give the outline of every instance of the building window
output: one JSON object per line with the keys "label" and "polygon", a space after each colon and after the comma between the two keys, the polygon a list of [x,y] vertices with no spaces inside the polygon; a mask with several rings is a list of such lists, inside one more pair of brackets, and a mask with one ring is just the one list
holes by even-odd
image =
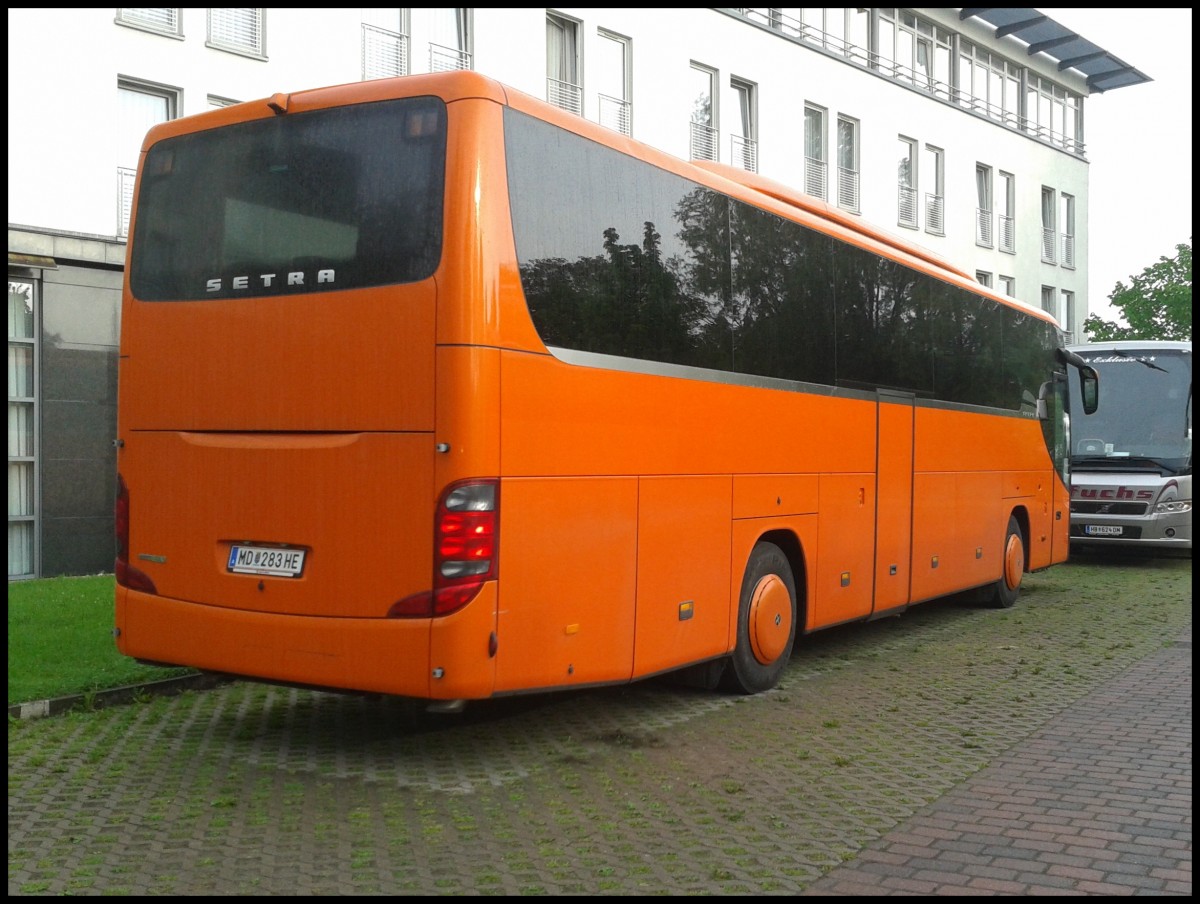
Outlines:
{"label": "building window", "polygon": [[1061,292],[1062,308],[1064,319],[1062,324],[1063,328],[1068,334],[1068,342],[1074,336],[1075,330],[1075,319],[1076,315],[1075,294],[1073,291],[1064,290]]}
{"label": "building window", "polygon": [[693,159],[707,160],[718,161],[718,135],[716,97],[717,72],[707,67],[694,63],[690,66],[691,92],[692,99],[691,103],[689,153]]}
{"label": "building window", "polygon": [[115,22],[119,24],[172,37],[182,38],[180,8],[117,8]]}
{"label": "building window", "polygon": [[951,81],[951,59],[952,33],[916,16],[908,10],[880,7],[877,32],[877,67],[881,72],[945,98],[950,97]]}
{"label": "building window", "polygon": [[860,209],[860,181],[859,166],[858,121],[844,116],[839,116],[837,137],[838,193],[838,206],[848,211],[857,213]]}
{"label": "building window", "polygon": [[8,291],[8,345],[9,349],[8,388],[9,437],[8,448],[8,579],[35,577],[37,572],[36,439],[37,414],[35,381],[37,348],[36,337],[37,313],[34,281],[10,276]]}
{"label": "building window", "polygon": [[1002,275],[998,277],[1000,291],[1005,295],[1009,297],[1016,297],[1015,277]]}
{"label": "building window", "polygon": [[1054,287],[1043,285],[1041,289],[1041,305],[1042,309],[1057,319],[1058,315],[1056,309],[1056,291]]}
{"label": "building window", "polygon": [[992,274],[985,271],[976,271],[976,281],[982,286],[990,288],[992,284]]}
{"label": "building window", "polygon": [[967,41],[960,41],[958,79],[954,96],[962,107],[974,110],[990,118],[1015,128],[1019,123],[1021,67],[996,54],[991,53]]}
{"label": "building window", "polygon": [[1027,132],[1041,139],[1060,146],[1073,153],[1082,153],[1081,130],[1082,101],[1080,97],[1044,78],[1029,73],[1027,80],[1024,126]]}
{"label": "building window", "polygon": [[1000,181],[997,198],[999,206],[999,250],[1008,253],[1015,253],[1015,177],[1011,174],[1000,171],[999,176]]}
{"label": "building window", "polygon": [[976,245],[989,248],[993,247],[992,171],[991,167],[981,164],[976,164],[976,173],[977,203],[976,212]]}
{"label": "building window", "polygon": [[1056,227],[1055,223],[1056,211],[1056,192],[1051,188],[1043,186],[1041,193],[1042,244],[1041,257],[1042,262],[1052,264],[1056,263],[1055,249],[1056,239]]}
{"label": "building window", "polygon": [[804,114],[805,193],[824,200],[827,198],[827,174],[825,122],[826,111],[821,108],[806,104]]}
{"label": "building window", "polygon": [[410,24],[409,34],[414,47],[428,46],[428,72],[435,72],[472,69],[472,56],[470,44],[470,10],[466,8],[409,8]]}
{"label": "building window", "polygon": [[1059,226],[1061,230],[1060,240],[1061,246],[1061,263],[1064,268],[1075,269],[1075,200],[1073,196],[1063,193],[1060,199],[1060,217]]}
{"label": "building window", "polygon": [[264,8],[208,8],[208,35],[207,46],[218,49],[265,60]]}
{"label": "building window", "polygon": [[918,224],[917,202],[916,141],[902,136],[899,139],[899,154],[897,171],[898,177],[898,225],[917,229]]}
{"label": "building window", "polygon": [[410,71],[410,42],[402,8],[363,8],[363,20],[361,26],[361,60],[362,80],[394,77],[408,75]]}
{"label": "building window", "polygon": [[231,106],[241,102],[236,100],[215,95],[209,94],[207,97],[207,102],[210,107],[218,108]]}
{"label": "building window", "polygon": [[561,16],[548,14],[546,21],[546,46],[547,100],[554,105],[582,116],[582,91],[579,62],[579,23]]}
{"label": "building window", "polygon": [[756,86],[749,82],[734,78],[730,83],[738,102],[740,116],[737,122],[738,130],[731,135],[731,160],[734,165],[751,172],[757,172],[757,97]]}
{"label": "building window", "polygon": [[151,127],[175,118],[178,104],[178,91],[164,87],[121,79],[118,83],[118,103],[117,216],[116,233],[117,237],[126,237],[128,233],[137,165],[143,140]]}
{"label": "building window", "polygon": [[925,231],[935,235],[944,235],[944,150],[926,143],[924,168],[927,182],[932,182],[932,190],[925,193],[925,208],[926,212]]}
{"label": "building window", "polygon": [[632,135],[631,84],[631,39],[599,29],[597,47],[598,63],[597,76],[599,83],[599,123],[626,135]]}

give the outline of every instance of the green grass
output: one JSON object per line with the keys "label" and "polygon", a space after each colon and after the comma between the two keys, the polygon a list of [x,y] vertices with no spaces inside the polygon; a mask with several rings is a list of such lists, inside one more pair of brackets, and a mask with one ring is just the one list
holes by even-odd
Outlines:
{"label": "green grass", "polygon": [[110,689],[193,672],[189,669],[168,669],[142,665],[118,653],[113,635],[115,581],[112,575],[68,577],[8,583],[8,704],[13,704]]}

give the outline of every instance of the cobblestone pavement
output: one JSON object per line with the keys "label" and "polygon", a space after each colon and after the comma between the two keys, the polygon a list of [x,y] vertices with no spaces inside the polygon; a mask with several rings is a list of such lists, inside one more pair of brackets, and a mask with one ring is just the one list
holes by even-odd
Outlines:
{"label": "cobblestone pavement", "polygon": [[9,894],[426,894],[443,895],[810,894],[1191,894],[1191,560],[1073,563],[1030,577],[1014,609],[986,610],[961,599],[925,604],[899,618],[835,629],[803,639],[779,689],[747,699],[654,683],[471,704],[460,716],[431,716],[401,701],[237,683],[91,711],[9,722]]}

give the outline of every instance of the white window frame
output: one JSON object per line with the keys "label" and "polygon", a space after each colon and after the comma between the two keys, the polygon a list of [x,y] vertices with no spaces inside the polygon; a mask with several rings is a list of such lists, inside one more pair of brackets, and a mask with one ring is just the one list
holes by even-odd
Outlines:
{"label": "white window frame", "polygon": [[1001,274],[998,278],[998,285],[1003,294],[1009,297],[1016,297],[1016,282],[1014,277]]}
{"label": "white window frame", "polygon": [[934,235],[945,236],[945,203],[944,190],[945,168],[945,153],[942,148],[926,143],[924,146],[926,159],[928,163],[927,170],[932,168],[932,174],[927,173],[927,182],[933,180],[933,191],[925,193],[925,232]]}
{"label": "white window frame", "polygon": [[751,172],[758,172],[758,113],[757,109],[758,97],[757,84],[735,76],[730,78],[730,87],[738,102],[737,130],[732,132],[730,137],[731,149],[731,161],[733,165]]}
{"label": "white window frame", "polygon": [[815,104],[806,103],[804,109],[804,185],[806,193],[823,200],[828,198],[827,110]]}
{"label": "white window frame", "polygon": [[[618,46],[621,54],[620,71],[614,78],[612,73],[606,73],[607,79],[602,76],[601,90],[597,92],[598,109],[597,120],[600,124],[626,135],[632,135],[632,40],[628,37],[600,27],[596,32],[601,46]],[[600,61],[602,69],[605,61],[602,56]]]}
{"label": "white window frame", "polygon": [[1056,247],[1057,192],[1052,187],[1042,186],[1040,195],[1041,203],[1041,262],[1049,264],[1056,264]]}
{"label": "white window frame", "polygon": [[[861,211],[860,143],[859,139],[860,124],[857,119],[839,114],[838,119],[837,146],[837,205],[848,212],[857,213]],[[844,136],[848,136],[848,141],[844,140]]]}
{"label": "white window frame", "polygon": [[[918,152],[919,142],[915,139],[900,134],[897,141],[903,150],[898,160],[897,175],[897,224],[904,228],[919,229],[919,211],[917,201],[919,190]],[[904,177],[907,168],[907,179]]]}
{"label": "white window frame", "polygon": [[[39,404],[41,280],[10,270],[8,283],[28,286],[31,308],[30,336],[17,335],[14,328],[16,321],[13,311],[8,312],[10,361],[9,387],[10,423],[9,456],[9,580],[35,579],[40,573],[40,457]],[[17,349],[28,350],[30,364],[28,394],[15,395],[15,366],[20,356],[12,353]],[[18,541],[18,550],[29,566],[18,571],[13,570],[14,537],[13,529],[17,524],[23,528],[18,534],[28,533],[27,545]],[[18,415],[14,424],[13,404],[28,411],[28,418]],[[22,486],[26,465],[29,469],[27,487]],[[21,429],[21,421],[26,421],[28,432]],[[24,498],[26,488],[30,498]],[[14,451],[14,441],[19,444]]]}
{"label": "white window frame", "polygon": [[1004,253],[1016,254],[1015,207],[1015,175],[1002,171],[998,171],[1000,187],[997,193],[997,199],[1001,205],[996,218],[999,233],[997,242],[998,250]]}
{"label": "white window frame", "polygon": [[1060,196],[1059,204],[1060,210],[1060,221],[1058,225],[1060,232],[1060,264],[1066,269],[1075,269],[1075,199],[1073,195],[1063,192]]}
{"label": "white window frame", "polygon": [[977,162],[975,169],[975,242],[977,246],[989,248],[994,247],[994,204],[993,171],[991,166]]}
{"label": "white window frame", "polygon": [[581,52],[581,21],[549,10],[546,15],[547,52],[546,57],[547,100],[553,105],[579,115],[583,114],[583,96]]}
{"label": "white window frame", "polygon": [[[117,159],[117,210],[115,234],[117,238],[127,238],[135,177],[138,160],[136,153],[127,158]],[[165,101],[166,117],[163,121],[170,121],[178,117],[180,105],[180,93],[179,89],[131,78],[118,77],[118,95],[122,92],[142,94]],[[129,147],[140,147],[143,135],[126,136]],[[118,131],[125,127],[118,114]]]}
{"label": "white window frame", "polygon": [[[695,84],[696,76],[707,82],[707,88],[693,96],[689,113],[689,153],[692,159],[719,161],[719,70],[691,60],[690,69]],[[707,112],[704,111],[704,101],[707,101]]]}

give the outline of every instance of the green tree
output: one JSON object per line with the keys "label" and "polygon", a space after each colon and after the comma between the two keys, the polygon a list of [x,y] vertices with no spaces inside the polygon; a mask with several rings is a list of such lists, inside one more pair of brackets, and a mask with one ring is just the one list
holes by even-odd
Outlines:
{"label": "green tree", "polygon": [[1153,339],[1190,340],[1192,333],[1192,250],[1189,244],[1177,244],[1175,258],[1164,257],[1138,275],[1132,277],[1130,287],[1119,281],[1109,298],[1112,306],[1120,311],[1128,325],[1126,326],[1091,315],[1086,318],[1083,328],[1093,342],[1121,339]]}

